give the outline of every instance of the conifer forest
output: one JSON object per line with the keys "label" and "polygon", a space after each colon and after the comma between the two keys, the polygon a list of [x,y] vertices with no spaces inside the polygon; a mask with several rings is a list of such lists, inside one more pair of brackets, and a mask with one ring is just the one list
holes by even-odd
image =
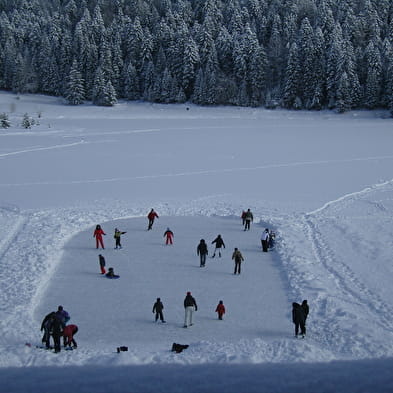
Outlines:
{"label": "conifer forest", "polygon": [[112,106],[120,99],[167,103],[191,102],[200,105],[227,105],[316,110],[328,108],[343,112],[356,108],[374,109],[379,108],[389,109],[393,114],[393,0],[47,0],[0,0],[0,89],[21,93],[38,93],[64,97],[69,104],[78,105],[88,100],[97,105]]}

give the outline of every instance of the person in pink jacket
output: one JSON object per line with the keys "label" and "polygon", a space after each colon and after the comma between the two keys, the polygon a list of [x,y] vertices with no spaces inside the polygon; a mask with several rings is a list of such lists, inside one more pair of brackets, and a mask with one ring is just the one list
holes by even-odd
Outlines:
{"label": "person in pink jacket", "polygon": [[96,247],[98,250],[99,246],[100,244],[103,250],[104,248],[103,238],[102,236],[107,234],[103,231],[103,230],[100,225],[97,225],[93,235],[96,239]]}

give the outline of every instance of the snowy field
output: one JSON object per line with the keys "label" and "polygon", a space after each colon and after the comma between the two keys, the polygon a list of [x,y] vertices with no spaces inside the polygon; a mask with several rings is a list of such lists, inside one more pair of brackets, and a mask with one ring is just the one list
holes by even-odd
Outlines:
{"label": "snowy field", "polygon": [[[112,108],[63,105],[59,98],[13,94],[1,92],[0,113],[8,112],[12,127],[0,130],[0,392],[95,392],[207,392],[249,393],[254,392],[393,392],[393,122],[385,112],[358,111],[340,115],[330,112],[303,112],[226,107],[202,108],[191,105],[155,105],[143,103],[120,103]],[[61,304],[71,315],[71,322],[79,325],[78,349],[57,354],[34,347],[41,344],[40,324],[44,316]],[[310,306],[306,339],[295,339],[290,303],[307,299]],[[185,292],[191,291],[198,304],[194,326],[183,329]],[[273,251],[261,253],[260,236],[265,226],[277,232],[277,245]],[[121,277],[111,281],[99,274],[98,256],[99,252]],[[206,267],[200,269],[195,247],[203,237],[210,247]],[[156,297],[163,299],[166,324],[155,323],[152,308]],[[214,250],[211,241],[220,233],[226,245],[222,258],[210,258]],[[93,232],[97,223],[105,229],[105,250],[96,250]],[[238,247],[245,258],[240,275],[233,275],[233,247]],[[239,214],[249,207],[255,216],[250,231],[244,232]],[[114,250],[113,228],[128,232],[122,236],[123,250]],[[147,214],[153,206],[159,215],[151,232],[147,230]],[[27,130],[19,126],[25,113],[40,123]],[[222,322],[214,312],[219,300],[223,300],[227,310]],[[165,246],[163,234],[168,226],[174,233],[174,245]],[[180,354],[171,352],[172,342],[190,345]],[[116,353],[118,346],[128,346],[128,352]]]}

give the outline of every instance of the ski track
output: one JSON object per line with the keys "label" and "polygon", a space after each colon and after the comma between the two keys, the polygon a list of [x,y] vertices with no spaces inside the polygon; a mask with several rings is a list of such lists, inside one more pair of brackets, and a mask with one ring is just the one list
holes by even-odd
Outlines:
{"label": "ski track", "polygon": [[0,158],[2,158],[10,156],[23,154],[28,153],[41,151],[58,149],[62,149],[76,146],[87,143],[87,142],[81,141],[77,142],[60,145],[56,145],[45,147],[41,147],[28,149],[17,151],[6,153],[0,154]]}
{"label": "ski track", "polygon": [[[282,168],[302,166],[334,164],[347,163],[361,161],[369,161],[385,159],[392,159],[393,155],[389,156],[366,157],[360,158],[337,160],[323,160],[273,164],[251,167],[241,167],[210,170],[157,174],[146,175],[142,176],[116,177],[100,179],[75,180],[64,182],[35,182],[13,183],[6,183],[0,184],[0,187],[15,187],[26,186],[49,185],[65,185],[82,184],[105,183],[109,183],[129,181],[175,177],[200,176],[239,172],[244,172]],[[25,153],[31,151],[46,150],[74,146],[89,142],[81,141],[76,143],[65,145],[59,145],[51,147],[34,149],[17,152],[0,154],[0,158],[3,156],[7,156],[15,154]],[[330,203],[334,203],[338,202],[333,200],[314,212],[308,213],[311,214],[315,213],[319,210],[327,208]],[[345,196],[339,199],[344,199],[347,197]]]}

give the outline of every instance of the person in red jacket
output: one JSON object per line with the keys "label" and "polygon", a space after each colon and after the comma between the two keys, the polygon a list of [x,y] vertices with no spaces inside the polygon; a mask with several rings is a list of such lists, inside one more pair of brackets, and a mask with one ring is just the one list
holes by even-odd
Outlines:
{"label": "person in red jacket", "polygon": [[96,239],[96,247],[98,250],[100,244],[103,250],[105,248],[104,245],[102,236],[107,234],[103,231],[103,230],[100,225],[97,225],[93,235]]}
{"label": "person in red jacket", "polygon": [[220,300],[218,305],[217,306],[215,311],[218,313],[218,319],[221,320],[223,319],[223,315],[225,314],[225,307],[222,300]]}
{"label": "person in red jacket", "polygon": [[172,246],[173,242],[173,239],[174,235],[172,231],[171,231],[168,227],[164,234],[164,237],[166,237],[166,245],[171,244]]}
{"label": "person in red jacket", "polygon": [[148,230],[151,230],[154,222],[155,218],[159,218],[159,217],[156,212],[155,213],[153,207],[147,216],[149,222],[148,225]]}
{"label": "person in red jacket", "polygon": [[77,348],[77,344],[74,338],[74,336],[78,331],[78,326],[73,324],[71,324],[66,326],[65,326],[63,330],[64,342],[64,346],[67,347],[67,345],[70,349],[72,344],[73,348]]}

